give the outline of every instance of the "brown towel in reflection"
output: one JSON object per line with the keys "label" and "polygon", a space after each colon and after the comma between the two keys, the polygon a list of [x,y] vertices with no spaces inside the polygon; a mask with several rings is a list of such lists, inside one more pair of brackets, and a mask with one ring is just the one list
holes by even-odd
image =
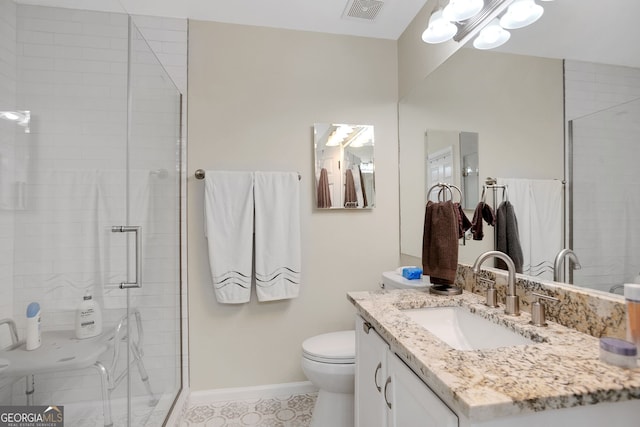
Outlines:
{"label": "brown towel in reflection", "polygon": [[361,189],[363,196],[363,208],[368,206],[368,202],[367,197],[363,175],[361,170],[360,165],[358,165],[358,169],[360,180]]}
{"label": "brown towel in reflection", "polygon": [[463,208],[461,207],[460,203],[456,202],[454,204],[454,208],[456,212],[458,221],[458,238],[464,237],[464,233],[471,228],[472,224],[464,212]]}
{"label": "brown towel in reflection", "polygon": [[495,214],[493,210],[490,206],[483,202],[479,202],[474,212],[471,228],[473,237],[473,240],[482,240],[484,236],[483,229],[483,218],[489,225],[494,226],[496,222]]}
{"label": "brown towel in reflection", "polygon": [[354,208],[358,206],[355,184],[354,178],[351,169],[347,169],[346,172],[345,192],[344,205],[345,208]]}
{"label": "brown towel in reflection", "polygon": [[[497,208],[497,219],[496,223],[497,231],[497,236],[496,249],[508,255],[513,260],[517,273],[522,273],[524,260],[521,246],[519,238],[519,233],[517,220],[513,206],[509,201],[505,201]],[[506,265],[502,260],[496,259],[496,267],[505,270],[507,269]]]}
{"label": "brown towel in reflection", "polygon": [[332,206],[328,178],[328,174],[326,168],[322,168],[320,174],[317,190],[317,208],[329,208]]}
{"label": "brown towel in reflection", "polygon": [[455,280],[458,261],[458,221],[453,202],[449,201],[436,203],[429,200],[426,206],[423,237],[422,260],[424,275],[429,275],[432,283],[437,284],[453,284]]}

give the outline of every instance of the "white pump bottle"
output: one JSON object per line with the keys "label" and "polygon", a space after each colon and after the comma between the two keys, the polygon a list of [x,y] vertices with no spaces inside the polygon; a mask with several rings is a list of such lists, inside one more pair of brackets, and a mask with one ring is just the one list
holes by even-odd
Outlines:
{"label": "white pump bottle", "polygon": [[84,339],[94,337],[102,333],[102,314],[99,306],[92,298],[91,293],[87,291],[76,311],[75,324],[75,334],[77,339]]}

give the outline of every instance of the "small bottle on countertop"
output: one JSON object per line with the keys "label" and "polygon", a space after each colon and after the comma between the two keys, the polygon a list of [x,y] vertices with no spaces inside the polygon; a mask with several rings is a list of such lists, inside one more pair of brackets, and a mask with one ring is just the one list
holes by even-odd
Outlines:
{"label": "small bottle on countertop", "polygon": [[27,320],[26,325],[26,350],[35,350],[41,346],[41,312],[39,304],[37,302],[33,302],[28,305],[26,313]]}
{"label": "small bottle on countertop", "polygon": [[75,324],[75,334],[77,339],[82,339],[94,337],[102,333],[102,317],[100,307],[92,298],[91,293],[87,291],[76,311]]}
{"label": "small bottle on countertop", "polygon": [[626,333],[627,340],[635,344],[640,351],[640,284],[633,283],[631,284],[624,284],[624,293],[627,311],[627,335]]}

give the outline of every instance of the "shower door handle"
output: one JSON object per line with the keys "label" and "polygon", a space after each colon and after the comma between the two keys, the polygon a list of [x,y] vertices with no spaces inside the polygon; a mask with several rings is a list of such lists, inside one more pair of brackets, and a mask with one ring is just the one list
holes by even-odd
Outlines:
{"label": "shower door handle", "polygon": [[142,231],[140,226],[113,226],[111,231],[115,233],[118,232],[120,233],[131,232],[135,233],[136,241],[136,259],[135,264],[136,278],[134,282],[130,282],[126,281],[120,283],[120,289],[138,288],[142,288],[142,269],[141,265],[142,261]]}

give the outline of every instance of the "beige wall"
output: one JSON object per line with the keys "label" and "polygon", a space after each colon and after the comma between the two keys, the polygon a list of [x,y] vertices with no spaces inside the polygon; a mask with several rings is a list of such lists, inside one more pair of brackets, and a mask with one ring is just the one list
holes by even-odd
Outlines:
{"label": "beige wall", "polygon": [[[189,39],[188,255],[191,389],[197,390],[281,383],[305,380],[300,368],[301,343],[305,338],[324,332],[353,328],[354,310],[346,299],[346,291],[377,288],[381,271],[397,267],[399,250],[398,233],[397,112],[397,50],[395,41],[195,21],[191,21]],[[194,179],[192,173],[197,168],[213,170],[293,170],[302,174],[301,200],[303,281],[299,298],[283,302],[257,303],[254,295],[251,303],[242,305],[222,305],[217,303],[213,294],[203,231],[203,182]],[[375,145],[377,207],[371,211],[316,211],[312,209],[314,187],[312,129],[313,123],[332,121],[375,125]]]}
{"label": "beige wall", "polygon": [[[562,60],[549,59],[497,53],[464,48],[457,52],[425,80],[421,86],[399,104],[399,127],[401,178],[401,236],[403,253],[418,256],[421,252],[424,211],[424,164],[425,154],[424,133],[428,129],[471,131],[479,133],[480,185],[488,177],[546,179],[560,179],[564,177],[563,77]],[[485,226],[485,238],[481,242],[473,241],[460,247],[459,262],[472,263],[478,254],[493,247],[493,229]],[[416,261],[408,258],[403,263]],[[470,220],[473,212],[468,210]]]}
{"label": "beige wall", "polygon": [[402,98],[409,93],[453,54],[461,48],[460,44],[452,40],[444,43],[436,44],[428,44],[422,41],[422,33],[426,28],[432,12],[439,4],[439,0],[428,0],[425,5],[408,26],[398,40],[398,51],[399,97]]}

